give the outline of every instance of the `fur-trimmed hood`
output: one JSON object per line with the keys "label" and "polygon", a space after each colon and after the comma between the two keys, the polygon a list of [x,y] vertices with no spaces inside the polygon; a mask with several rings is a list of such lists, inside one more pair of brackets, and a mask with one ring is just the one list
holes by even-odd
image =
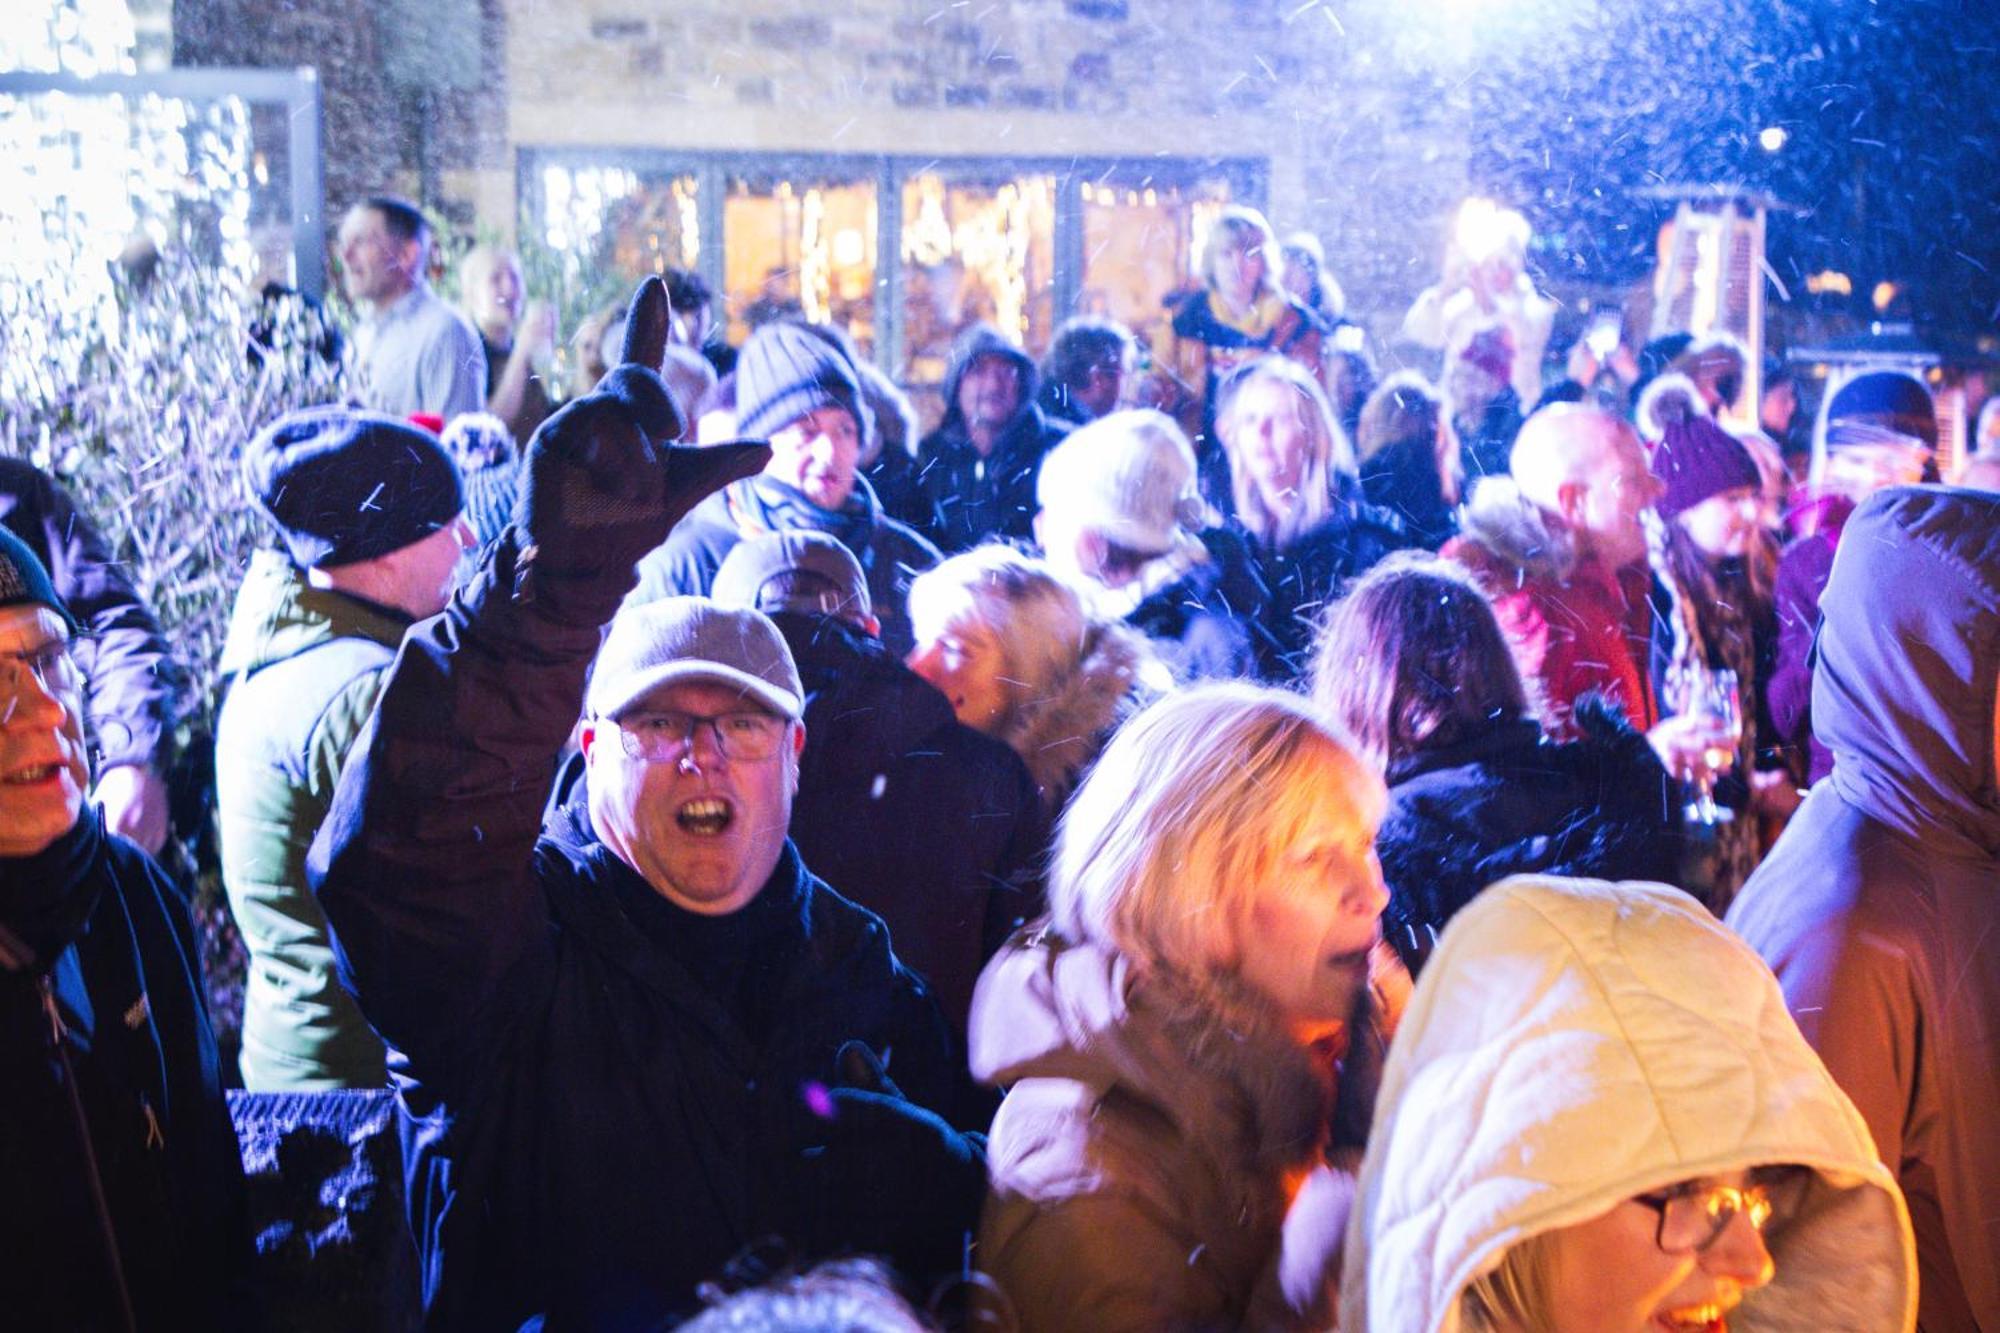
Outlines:
{"label": "fur-trimmed hood", "polygon": [[1917,1275],[1909,1212],[1860,1115],[1798,1031],[1775,979],[1751,948],[1685,895],[1664,886],[1518,877],[1488,888],[1455,919],[1419,983],[1388,1060],[1346,1239],[1339,1327],[1346,1333],[1459,1333],[1466,1287],[1522,1240],[1600,1216],[1624,1200],[1686,1180],[1779,1163],[1812,1168],[1798,1199],[1765,1231],[1776,1277],[1748,1295],[1729,1325],[1742,1333],[1890,1333],[1915,1327]]}
{"label": "fur-trimmed hood", "polygon": [[1088,627],[1076,666],[1039,697],[1019,707],[1000,737],[1021,755],[1050,809],[1058,808],[1101,749],[1110,731],[1136,708],[1150,651],[1140,634],[1117,622],[1097,622]]}
{"label": "fur-trimmed hood", "polygon": [[1211,986],[1198,993],[1154,980],[1137,980],[1126,958],[1100,946],[1065,946],[1046,935],[1030,935],[1006,948],[983,973],[974,1002],[969,1051],[974,1078],[1003,1088],[1027,1079],[1068,1079],[1082,1084],[1101,1099],[1115,1088],[1156,1108],[1184,1136],[1221,1155],[1225,1165],[1256,1171],[1282,1170],[1308,1161],[1318,1150],[1333,1107],[1331,1075],[1285,1034],[1265,1005]]}
{"label": "fur-trimmed hood", "polygon": [[1510,477],[1490,476],[1480,479],[1464,509],[1459,539],[1482,548],[1497,563],[1512,566],[1522,577],[1560,582],[1567,580],[1578,564],[1573,538],[1550,520],[1545,510],[1528,499]]}

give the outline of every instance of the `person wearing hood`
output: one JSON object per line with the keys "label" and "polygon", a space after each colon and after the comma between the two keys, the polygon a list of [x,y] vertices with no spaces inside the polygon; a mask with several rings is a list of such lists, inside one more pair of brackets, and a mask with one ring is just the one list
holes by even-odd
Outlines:
{"label": "person wearing hood", "polygon": [[1900,371],[1874,371],[1854,377],[1830,395],[1816,424],[1805,500],[1788,517],[1800,535],[1781,553],[1773,585],[1779,636],[1766,699],[1776,734],[1790,749],[1793,765],[1807,784],[1817,783],[1831,771],[1832,755],[1816,734],[1811,713],[1813,682],[1811,652],[1819,618],[1820,603],[1847,520],[1858,504],[1882,489],[1919,483],[1934,475],[1933,453],[1939,437],[1934,404],[1924,384]]}
{"label": "person wearing hood", "polygon": [[383,1087],[387,1081],[383,1045],[334,975],[333,944],[304,872],[308,849],[331,804],[337,779],[372,710],[408,626],[445,607],[462,554],[477,544],[466,519],[460,470],[434,435],[391,418],[341,407],[294,411],[259,433],[244,451],[243,469],[247,490],[281,537],[282,549],[257,551],[236,599],[221,661],[227,687],[215,738],[217,811],[224,890],[249,955],[240,1060],[244,1084],[254,1092]]}
{"label": "person wearing hood", "polygon": [[1811,690],[1814,734],[1833,753],[1832,775],[1815,786],[1726,918],[1774,968],[1803,1030],[1862,1113],[1909,1199],[1923,1275],[1921,1323],[1928,1333],[2000,1329],[2000,952],[1992,941],[1994,895],[2000,872],[2000,495],[1922,485],[1891,489],[1868,500],[1847,520],[1821,604]]}
{"label": "person wearing hood", "polygon": [[971,1054],[975,1076],[1008,1090],[989,1137],[990,1189],[976,1252],[993,1325],[1026,1332],[1326,1328],[1352,1166],[1366,1137],[1384,1050],[1409,981],[1379,938],[1386,893],[1371,843],[1385,801],[1381,782],[1330,726],[1296,695],[1241,683],[1198,685],[1155,704],[1120,731],[1076,796],[1059,831],[1049,879],[1051,917],[1046,930],[1019,938],[986,968],[974,1000]]}
{"label": "person wearing hood", "polygon": [[1439,557],[1399,552],[1362,577],[1333,609],[1317,648],[1310,687],[1314,703],[1352,735],[1362,756],[1385,769],[1390,801],[1376,843],[1391,898],[1384,933],[1415,974],[1454,915],[1490,884],[1511,874],[1531,873],[1676,881],[1681,851],[1677,791],[1646,739],[1600,698],[1586,696],[1574,711],[1579,738],[1561,743],[1543,733],[1487,597],[1460,567]]}
{"label": "person wearing hood", "polygon": [[792,651],[804,688],[807,737],[789,831],[806,863],[842,894],[883,917],[899,957],[930,984],[955,1035],[962,1041],[978,971],[1020,924],[1041,912],[1040,865],[1050,837],[1049,820],[1027,767],[1011,747],[958,721],[946,696],[883,648],[860,566],[844,547],[822,533],[765,534],[737,545],[724,560],[713,587],[716,601],[768,614]]}
{"label": "person wearing hood", "polygon": [[1268,596],[1241,531],[1223,524],[1199,495],[1194,449],[1178,425],[1161,411],[1138,409],[1115,412],[1076,430],[1050,453],[1038,484],[1037,541],[1051,567],[1083,592],[1096,615],[1120,620],[1146,636],[1165,665],[1180,679],[1232,678],[1255,672],[1257,631]]}
{"label": "person wearing hood", "polygon": [[1096,615],[1048,563],[996,542],[956,556],[921,576],[911,590],[911,615],[918,643],[907,659],[909,667],[945,695],[961,723],[1008,744],[1024,760],[1050,814],[1058,812],[1113,728],[1128,716],[1141,694],[1168,685],[1140,636],[1119,622]]}
{"label": "person wearing hood", "polygon": [[1412,540],[1396,515],[1363,499],[1351,447],[1317,381],[1285,358],[1265,356],[1237,367],[1220,384],[1215,424],[1229,464],[1234,504],[1231,520],[1263,589],[1262,614],[1249,623],[1260,677],[1286,683],[1302,674],[1310,657],[1314,629],[1345,581],[1363,572],[1392,550],[1410,546]]}
{"label": "person wearing hood", "polygon": [[1067,432],[1067,424],[1047,417],[1036,401],[1040,376],[1031,358],[988,324],[974,324],[957,338],[943,388],[946,412],[939,426],[923,439],[918,454],[915,482],[928,516],[918,527],[946,554],[958,553],[991,539],[1028,540],[1035,510],[1036,478],[1045,453]]}
{"label": "person wearing hood", "polygon": [[72,649],[79,626],[34,552],[0,526],[0,1165],[10,1196],[0,1216],[7,1321],[11,1327],[61,1329],[237,1328],[255,1323],[243,1301],[251,1257],[241,1161],[224,1100],[218,1054],[203,1000],[198,945],[186,902],[172,881],[144,851],[109,829],[102,811],[89,800],[90,760],[84,732],[83,673]]}
{"label": "person wearing hood", "polygon": [[735,483],[707,500],[640,562],[634,602],[708,592],[722,560],[740,540],[767,532],[799,530],[826,532],[847,547],[864,569],[884,642],[894,651],[907,652],[911,642],[906,607],[909,580],[938,561],[937,547],[885,513],[859,466],[871,419],[852,365],[837,347],[802,326],[781,322],[762,327],[741,350],[734,375],[737,432],[744,437],[770,439],[771,461],[760,475]]}
{"label": "person wearing hood", "polygon": [[1746,945],[1685,894],[1659,885],[1516,877],[1488,888],[1454,920],[1416,988],[1385,1067],[1342,1255],[1339,1329],[1348,1333],[1908,1333],[1916,1327],[1917,1284],[1909,1211],[1861,1116],[1802,1037],[1770,972]]}

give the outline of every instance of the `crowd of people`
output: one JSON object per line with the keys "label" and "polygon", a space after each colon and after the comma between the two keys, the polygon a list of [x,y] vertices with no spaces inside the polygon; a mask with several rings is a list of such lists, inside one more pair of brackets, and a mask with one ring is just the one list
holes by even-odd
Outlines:
{"label": "crowd of people", "polygon": [[221,881],[250,958],[239,1050],[217,1048],[183,889],[161,867],[182,672],[95,525],[45,473],[0,461],[0,1166],[34,1204],[0,1222],[24,1327],[258,1327],[263,1306],[223,1086],[288,1095],[393,1088],[423,1315],[439,1328],[1312,1329],[1602,1333],[1721,1328],[2000,1331],[2000,953],[1987,942],[2000,862],[2000,492],[1938,481],[1938,420],[1923,382],[1895,370],[1853,375],[1825,396],[1798,476],[1768,431],[1738,426],[1746,354],[1721,335],[1574,350],[1544,388],[1553,307],[1525,274],[1526,224],[1502,212],[1483,253],[1455,253],[1403,324],[1424,365],[1383,376],[1312,236],[1278,237],[1254,209],[1224,209],[1171,322],[1195,397],[1143,406],[1131,332],[1094,317],[1063,326],[1042,363],[988,325],[961,333],[933,428],[840,331],[778,315],[729,348],[695,274],[644,281],[627,309],[577,334],[588,380],[564,392],[536,371],[559,332],[507,251],[481,247],[462,264],[463,313],[431,291],[423,213],[385,196],[357,203],[339,228],[353,401],[290,413],[242,444],[244,486],[275,538],[242,574],[213,725]]}

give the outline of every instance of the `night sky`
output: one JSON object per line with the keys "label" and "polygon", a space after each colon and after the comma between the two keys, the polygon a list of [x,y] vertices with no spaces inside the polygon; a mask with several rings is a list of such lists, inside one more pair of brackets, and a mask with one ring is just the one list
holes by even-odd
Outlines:
{"label": "night sky", "polygon": [[[1655,229],[1670,208],[1635,194],[1648,185],[1728,181],[1758,188],[1811,211],[1773,221],[1768,257],[1781,280],[1799,297],[1806,274],[1830,267],[1850,273],[1858,315],[1876,282],[1887,279],[1909,284],[1909,316],[1939,332],[1989,333],[2000,315],[2000,90],[1994,78],[2000,46],[2000,5],[1914,0],[1749,3],[1745,0],[1523,0],[1426,0],[1470,27],[1453,48],[1399,34],[1404,58],[1468,119],[1475,184],[1525,206],[1546,244],[1536,260],[1545,271],[1591,282],[1621,283],[1641,277],[1651,264]],[[1759,133],[1776,125],[1788,138],[1777,153],[1760,146]]]}

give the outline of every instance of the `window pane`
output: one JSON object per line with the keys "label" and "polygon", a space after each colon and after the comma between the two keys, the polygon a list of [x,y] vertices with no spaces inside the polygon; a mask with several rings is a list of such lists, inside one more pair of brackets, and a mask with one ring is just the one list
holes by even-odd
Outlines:
{"label": "window pane", "polygon": [[864,356],[872,356],[876,337],[874,296],[877,261],[876,188],[873,180],[730,177],[724,203],[725,290],[730,342],[740,345],[756,323],[787,314],[844,328]]}
{"label": "window pane", "polygon": [[967,325],[984,320],[1038,357],[1046,349],[1053,325],[1054,177],[1029,175],[984,181],[953,180],[931,172],[907,179],[903,189],[902,253],[904,289],[904,358],[900,376],[909,385],[936,385],[944,379],[952,341]]}
{"label": "window pane", "polygon": [[1217,178],[1183,186],[1150,179],[1123,184],[1115,180],[1078,184],[1083,218],[1083,264],[1077,304],[1078,313],[1106,316],[1123,322],[1159,360],[1168,356],[1171,341],[1169,299],[1199,285],[1199,257],[1208,227],[1231,196],[1227,183]]}

